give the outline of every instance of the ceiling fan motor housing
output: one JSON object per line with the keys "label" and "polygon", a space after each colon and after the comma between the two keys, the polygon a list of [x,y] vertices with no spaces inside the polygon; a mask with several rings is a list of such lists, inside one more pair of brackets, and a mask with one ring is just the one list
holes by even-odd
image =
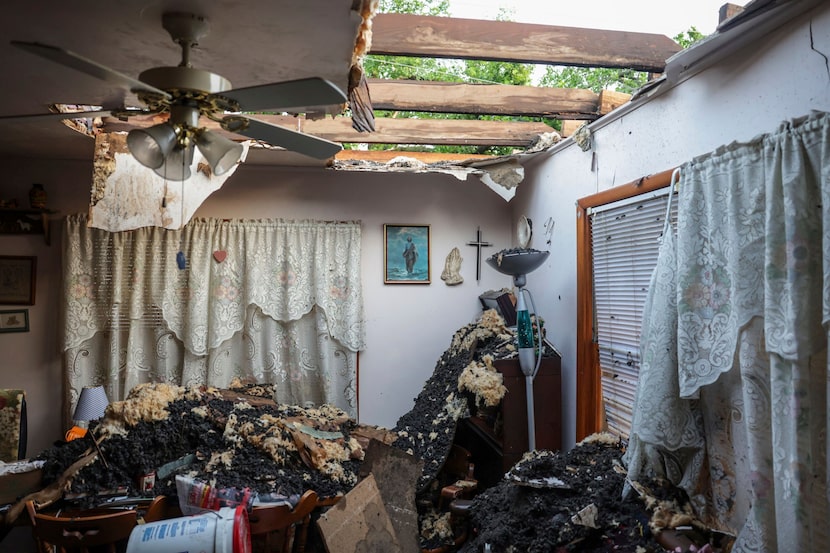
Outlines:
{"label": "ceiling fan motor housing", "polygon": [[157,67],[143,71],[139,76],[139,80],[162,90],[172,93],[176,91],[193,91],[206,92],[212,94],[231,90],[231,82],[220,75],[205,70],[189,67]]}

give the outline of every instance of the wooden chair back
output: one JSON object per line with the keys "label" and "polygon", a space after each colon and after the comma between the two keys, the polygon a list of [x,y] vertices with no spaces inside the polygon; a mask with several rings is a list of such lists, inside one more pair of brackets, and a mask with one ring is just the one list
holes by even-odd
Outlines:
{"label": "wooden chair back", "polygon": [[439,512],[447,509],[451,501],[461,498],[470,499],[477,491],[478,483],[474,475],[474,465],[471,461],[472,457],[469,451],[456,444],[452,444],[451,449],[440,472],[441,489],[438,504]]}
{"label": "wooden chair back", "polygon": [[312,511],[317,507],[318,496],[312,489],[303,494],[297,504],[293,509],[288,505],[257,506],[252,509],[249,518],[252,541],[256,552],[269,553],[292,553],[292,548],[295,553],[302,553],[305,547],[306,533]]}
{"label": "wooden chair back", "polygon": [[59,553],[95,553],[99,552],[116,553],[123,548],[137,522],[136,512],[132,510],[119,511],[111,514],[99,514],[91,516],[60,517],[36,511],[33,504],[30,500],[27,504],[27,510],[31,518],[33,535],[40,551],[49,551],[52,547]]}
{"label": "wooden chair back", "polygon": [[170,497],[161,495],[155,497],[147,507],[144,512],[143,519],[145,523],[155,522],[168,519],[184,517],[179,505],[177,497]]}

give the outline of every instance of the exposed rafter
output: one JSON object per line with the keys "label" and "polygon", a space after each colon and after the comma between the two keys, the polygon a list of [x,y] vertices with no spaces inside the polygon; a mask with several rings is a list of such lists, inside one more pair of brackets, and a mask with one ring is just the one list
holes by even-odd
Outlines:
{"label": "exposed rafter", "polygon": [[377,14],[373,21],[371,54],[441,58],[475,59],[589,67],[627,68],[654,73],[662,72],[667,59],[682,48],[665,35],[530,24],[500,21],[490,21],[404,14]]}
{"label": "exposed rafter", "polygon": [[[352,128],[350,119],[346,117],[328,118],[314,121],[299,117],[275,115],[257,115],[256,119],[284,126],[336,142],[356,143],[443,145],[498,146],[528,147],[537,136],[554,130],[546,124],[537,122],[511,122],[480,120],[438,119],[408,119],[380,118],[376,121],[377,131],[369,133],[359,133]],[[157,123],[157,118],[133,116],[126,122],[113,117],[102,118],[104,132],[128,131],[136,127],[147,127]],[[204,127],[219,134],[226,133],[214,121],[206,121]],[[225,134],[237,140],[246,137]]]}
{"label": "exposed rafter", "polygon": [[608,91],[597,94],[589,90],[507,85],[487,85],[423,81],[368,79],[374,108],[380,110],[489,115],[546,117],[558,119],[593,120],[628,101],[630,95]]}

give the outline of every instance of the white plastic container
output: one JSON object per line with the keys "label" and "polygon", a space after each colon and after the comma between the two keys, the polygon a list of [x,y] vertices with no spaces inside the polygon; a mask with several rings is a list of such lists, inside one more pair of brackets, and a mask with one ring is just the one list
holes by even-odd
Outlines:
{"label": "white plastic container", "polygon": [[131,532],[127,547],[127,553],[251,553],[250,528],[246,509],[243,505],[235,508],[229,507],[222,508],[218,511],[211,511],[200,514],[138,525]]}

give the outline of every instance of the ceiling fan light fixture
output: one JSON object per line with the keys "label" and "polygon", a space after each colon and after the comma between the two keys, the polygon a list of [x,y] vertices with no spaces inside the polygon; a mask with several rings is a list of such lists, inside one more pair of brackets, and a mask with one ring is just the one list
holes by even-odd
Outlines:
{"label": "ceiling fan light fixture", "polygon": [[214,175],[218,176],[226,173],[238,163],[242,155],[244,149],[242,145],[217,133],[205,130],[197,136],[196,144],[202,154],[208,162]]}
{"label": "ceiling fan light fixture", "polygon": [[193,161],[194,151],[194,147],[192,143],[186,146],[178,146],[171,151],[166,157],[162,165],[154,170],[156,174],[167,180],[176,181],[183,181],[189,179],[191,175],[191,166]]}
{"label": "ceiling fan light fixture", "polygon": [[163,123],[148,128],[134,129],[129,132],[127,138],[127,144],[130,151],[137,161],[148,168],[155,169],[161,168],[177,143],[178,135],[174,126],[168,123]]}
{"label": "ceiling fan light fixture", "polygon": [[[39,117],[64,119],[109,114],[123,120],[135,115],[151,115],[170,114],[167,122],[147,128],[130,131],[127,140],[129,150],[139,163],[169,178],[188,179],[190,170],[179,168],[191,160],[196,142],[202,137],[200,151],[204,150],[214,175],[228,174],[244,155],[245,147],[204,133],[198,123],[203,115],[220,124],[224,130],[317,159],[328,159],[342,149],[342,145],[287,127],[255,120],[242,113],[307,111],[321,107],[343,106],[347,101],[346,94],[325,78],[313,77],[249,86],[234,89],[227,79],[210,71],[194,68],[190,61],[190,53],[207,33],[209,26],[206,17],[184,12],[164,12],[162,16],[162,25],[181,48],[183,58],[177,67],[156,67],[145,70],[136,79],[60,47],[34,42],[11,41],[12,45],[51,61],[101,80],[135,95],[146,107],[140,109],[124,108],[78,112],[73,115],[48,113]],[[0,119],[17,119],[21,116],[0,116]]]}

